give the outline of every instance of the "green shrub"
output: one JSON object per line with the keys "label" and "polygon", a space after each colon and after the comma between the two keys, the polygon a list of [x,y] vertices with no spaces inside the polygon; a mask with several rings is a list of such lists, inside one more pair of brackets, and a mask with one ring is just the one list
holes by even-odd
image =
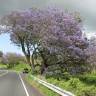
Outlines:
{"label": "green shrub", "polygon": [[84,87],[77,91],[77,96],[96,96],[96,87],[95,86],[91,86],[89,87]]}
{"label": "green shrub", "polygon": [[80,84],[80,80],[77,78],[71,78],[68,82],[68,86],[71,86],[73,88],[77,88]]}
{"label": "green shrub", "polygon": [[91,85],[92,86],[89,86],[79,80],[79,78],[69,78],[71,79],[67,81],[65,80],[58,81],[58,80],[53,78],[49,78],[48,80],[47,78],[48,82],[53,83],[53,84],[58,86],[73,93],[77,95],[75,96],[96,96],[96,87]]}
{"label": "green shrub", "polygon": [[46,76],[46,79],[51,78],[52,78],[59,80],[63,80],[61,79],[65,80],[69,80],[71,76],[70,75],[70,74],[66,72],[64,73],[60,73],[60,71],[56,71],[54,72],[47,72],[45,76]]}
{"label": "green shrub", "polygon": [[80,76],[79,79],[84,82],[90,84],[95,84],[96,86],[96,76],[91,76],[87,75],[85,76]]}
{"label": "green shrub", "polygon": [[65,85],[67,85],[63,88],[67,88],[65,89],[73,93],[76,93],[76,91],[82,89],[80,88],[84,87],[84,84],[77,78],[72,78],[68,81],[67,81]]}
{"label": "green shrub", "polygon": [[[95,83],[92,85],[91,83],[96,81],[95,76],[91,75],[87,74],[89,75],[78,76],[77,78],[77,76],[71,77],[70,75],[70,80],[62,79],[59,80],[54,78],[47,78],[47,80],[48,82],[53,84],[63,89],[71,92],[77,96],[96,96],[96,84],[95,86],[96,83]],[[67,77],[67,74],[66,75]]]}

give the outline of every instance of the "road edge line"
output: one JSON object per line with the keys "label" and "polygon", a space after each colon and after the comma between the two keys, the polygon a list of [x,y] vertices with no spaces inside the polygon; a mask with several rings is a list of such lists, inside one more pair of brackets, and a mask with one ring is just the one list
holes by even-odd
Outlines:
{"label": "road edge line", "polygon": [[20,79],[22,83],[24,89],[27,96],[29,96],[29,94],[24,82],[20,74],[19,75]]}
{"label": "road edge line", "polygon": [[8,74],[8,70],[7,72],[0,74],[0,77],[4,76],[4,75]]}

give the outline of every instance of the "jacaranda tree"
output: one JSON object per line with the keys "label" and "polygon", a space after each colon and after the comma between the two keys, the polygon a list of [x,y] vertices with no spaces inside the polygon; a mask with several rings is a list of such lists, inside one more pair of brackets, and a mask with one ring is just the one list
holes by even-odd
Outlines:
{"label": "jacaranda tree", "polygon": [[7,29],[10,34],[11,41],[16,45],[20,47],[22,50],[25,56],[28,63],[34,71],[34,62],[31,61],[34,61],[30,59],[33,57],[33,54],[38,40],[39,36],[38,34],[41,26],[40,23],[41,23],[40,21],[42,16],[41,15],[41,11],[39,10],[33,9],[29,9],[31,10],[24,11],[20,11],[12,12],[12,13],[8,15],[3,17],[2,22],[4,24],[7,26]]}
{"label": "jacaranda tree", "polygon": [[[75,70],[78,70],[78,68],[81,68],[77,66],[82,66],[85,64],[86,60],[86,56],[84,52],[84,49],[86,49],[88,45],[87,39],[85,39],[82,35],[82,20],[77,16],[73,14],[69,13],[56,9],[49,9],[43,10],[33,9],[29,9],[31,10],[19,11],[13,12],[10,14],[4,17],[2,20],[5,25],[8,26],[9,31],[11,39],[12,42],[18,46],[21,47],[24,54],[26,58],[28,63],[34,71],[34,60],[31,58],[35,57],[32,55],[39,53],[43,60],[42,68],[41,68],[44,72],[48,67],[48,63],[50,63],[49,61],[53,61],[51,60],[47,61],[51,56],[55,58],[53,65],[54,63],[54,65],[59,62],[60,62],[60,65],[63,65],[63,69],[67,71],[69,71],[71,70],[71,72]],[[69,66],[71,69],[69,70]]]}
{"label": "jacaranda tree", "polygon": [[86,49],[88,45],[88,43],[87,39],[83,37],[82,32],[82,20],[79,18],[69,13],[65,13],[64,11],[61,11],[57,9],[50,9],[52,10],[47,10],[46,13],[46,20],[48,20],[47,24],[46,22],[45,25],[45,31],[44,31],[45,33],[42,39],[43,41],[43,46],[49,50],[51,54],[52,53],[56,53],[56,54],[58,57],[58,61],[60,61],[61,66],[63,63],[63,68],[66,68],[67,71],[70,66],[71,73],[72,71],[73,73],[79,71],[77,72],[82,72],[82,68],[85,68],[86,61],[87,57],[84,51],[84,49]]}

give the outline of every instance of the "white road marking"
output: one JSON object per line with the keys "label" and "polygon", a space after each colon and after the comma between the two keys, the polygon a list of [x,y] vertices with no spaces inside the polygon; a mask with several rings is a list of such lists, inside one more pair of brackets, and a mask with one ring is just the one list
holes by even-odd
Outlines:
{"label": "white road marking", "polygon": [[20,74],[19,75],[19,76],[23,86],[27,96],[29,96],[29,94],[26,87],[22,78]]}
{"label": "white road marking", "polygon": [[5,72],[0,74],[0,78],[1,77],[5,75],[8,74],[8,71]]}

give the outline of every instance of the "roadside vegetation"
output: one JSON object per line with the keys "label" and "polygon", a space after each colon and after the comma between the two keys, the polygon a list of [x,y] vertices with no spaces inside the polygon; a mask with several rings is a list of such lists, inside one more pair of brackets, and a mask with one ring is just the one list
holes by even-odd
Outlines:
{"label": "roadside vegetation", "polygon": [[88,76],[83,76],[83,80],[82,78],[73,77],[75,78],[72,77],[68,80],[61,80],[59,81],[53,78],[47,79],[47,81],[55,85],[59,86],[59,87],[69,91],[73,93],[77,96],[95,96],[96,94],[96,76],[93,78],[92,78]]}
{"label": "roadside vegetation", "polygon": [[44,86],[38,83],[34,80],[35,79],[31,77],[31,74],[29,74],[25,79],[34,87],[42,93],[40,94],[43,94],[45,96],[58,96],[60,95],[56,93]]}
{"label": "roadside vegetation", "polygon": [[0,68],[5,68],[6,70],[7,66],[1,63],[0,64]]}
{"label": "roadside vegetation", "polygon": [[[2,54],[4,53],[0,52],[1,60],[1,64],[6,64],[7,68],[12,69],[18,71],[23,71],[24,68],[27,68],[29,71],[29,73],[39,77],[51,83],[69,91],[73,93],[77,96],[96,96],[96,37],[91,37],[89,40],[86,36],[86,32],[85,35],[82,30],[82,22],[83,22],[81,18],[78,14],[74,13],[65,12],[59,9],[46,9],[44,10],[33,8],[28,10],[22,11],[16,11],[3,17],[1,21],[2,26],[3,24],[7,26],[5,30],[1,31],[1,32],[10,34],[10,38],[11,42],[23,50],[21,51],[24,53],[24,57],[19,54],[13,53]],[[46,92],[46,96],[58,96],[57,94],[41,85],[36,83],[33,79],[28,76],[27,79],[33,86],[37,86],[45,95]]]}
{"label": "roadside vegetation", "polygon": [[19,64],[15,66],[12,68],[10,69],[13,70],[14,70],[20,73],[20,72],[24,72],[22,71],[26,68],[30,70],[30,66],[29,66],[26,64],[20,63],[22,64]]}
{"label": "roadside vegetation", "polygon": [[[77,76],[73,77],[71,76],[69,77],[68,75],[66,79],[61,79],[59,80],[52,77],[48,78],[44,78],[46,77],[40,75],[36,75],[36,77],[48,82],[57,86],[63,89],[73,93],[77,96],[95,96],[96,94],[96,74],[88,74],[84,75]],[[54,94],[54,92],[50,90],[51,91],[46,91],[49,89],[43,86],[45,88],[43,89],[42,90],[42,85],[38,84],[34,79],[34,78],[31,77],[31,74],[30,74],[25,78],[27,78],[27,82],[28,80],[31,84],[37,88],[40,88],[40,91],[45,94],[47,95],[45,96],[58,96],[58,94]],[[51,94],[53,95],[50,95]]]}
{"label": "roadside vegetation", "polygon": [[6,53],[5,55],[4,53],[0,59],[0,68],[11,70],[14,70],[18,72],[24,72],[22,71],[26,68],[29,70],[31,70],[30,66],[26,63],[25,57],[19,54],[13,53]]}

